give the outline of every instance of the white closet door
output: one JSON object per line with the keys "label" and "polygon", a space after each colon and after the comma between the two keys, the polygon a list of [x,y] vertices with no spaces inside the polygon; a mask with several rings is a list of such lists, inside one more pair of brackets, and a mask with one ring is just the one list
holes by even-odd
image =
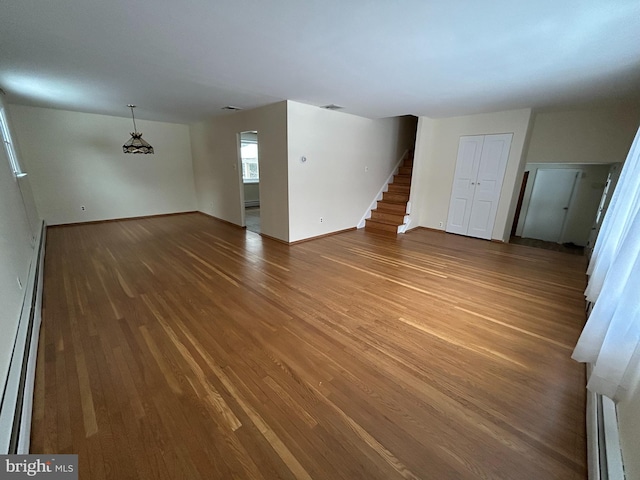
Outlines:
{"label": "white closet door", "polygon": [[477,178],[475,184],[475,192],[472,205],[467,235],[479,238],[490,239],[494,225],[511,144],[512,134],[502,134],[500,135],[487,135],[484,140]]}
{"label": "white closet door", "polygon": [[446,229],[447,232],[462,234],[466,234],[468,228],[475,188],[476,179],[478,172],[484,139],[484,136],[466,136],[460,137],[456,167]]}
{"label": "white closet door", "polygon": [[457,160],[447,223],[446,231],[490,240],[495,220],[512,138],[512,134],[500,134],[481,136],[464,136],[460,138]]}

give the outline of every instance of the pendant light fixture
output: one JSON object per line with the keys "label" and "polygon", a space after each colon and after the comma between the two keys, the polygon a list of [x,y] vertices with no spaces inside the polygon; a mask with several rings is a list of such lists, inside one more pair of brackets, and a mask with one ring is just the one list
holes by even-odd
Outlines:
{"label": "pendant light fixture", "polygon": [[133,154],[153,154],[154,150],[152,146],[145,141],[142,137],[142,133],[138,133],[136,127],[134,114],[133,109],[137,106],[130,104],[126,105],[131,109],[132,118],[134,127],[134,132],[131,133],[131,137],[123,146],[123,152]]}

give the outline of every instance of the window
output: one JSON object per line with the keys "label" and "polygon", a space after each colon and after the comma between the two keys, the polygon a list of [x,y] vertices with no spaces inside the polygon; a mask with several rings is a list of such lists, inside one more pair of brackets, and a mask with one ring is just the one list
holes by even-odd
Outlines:
{"label": "window", "polygon": [[241,139],[241,154],[243,174],[243,181],[246,183],[253,183],[259,181],[258,154],[258,148],[257,141]]}
{"label": "window", "polygon": [[18,176],[23,174],[22,170],[18,161],[14,146],[13,145],[11,137],[5,112],[4,108],[0,108],[0,131],[7,155],[12,169],[15,175]]}
{"label": "window", "polygon": [[574,351],[573,359],[594,364],[587,385],[590,390],[606,396],[615,401],[624,399],[637,385],[636,373],[640,364],[640,309],[638,301],[638,286],[640,282],[640,128],[622,170],[595,244],[588,270],[589,280],[585,294],[592,307],[586,324]]}

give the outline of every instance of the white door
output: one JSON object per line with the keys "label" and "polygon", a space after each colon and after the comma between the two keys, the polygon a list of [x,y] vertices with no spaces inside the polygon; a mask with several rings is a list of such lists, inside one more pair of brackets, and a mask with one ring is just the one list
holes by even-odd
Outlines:
{"label": "white door", "polygon": [[475,188],[475,183],[478,172],[484,139],[484,136],[468,136],[461,137],[459,143],[458,154],[447,223],[446,230],[448,232],[460,234],[466,234],[468,228]]}
{"label": "white door", "polygon": [[480,238],[490,239],[495,221],[503,181],[509,154],[512,134],[505,134],[501,135],[489,135],[485,136],[475,188],[475,192],[467,235]]}
{"label": "white door", "polygon": [[576,169],[538,169],[534,181],[530,202],[527,211],[522,236],[524,237],[560,243],[571,199],[580,170]]}
{"label": "white door", "polygon": [[[512,134],[461,137],[459,145],[458,156],[446,231],[490,240],[495,220],[512,138]],[[470,159],[473,151],[473,161]]]}

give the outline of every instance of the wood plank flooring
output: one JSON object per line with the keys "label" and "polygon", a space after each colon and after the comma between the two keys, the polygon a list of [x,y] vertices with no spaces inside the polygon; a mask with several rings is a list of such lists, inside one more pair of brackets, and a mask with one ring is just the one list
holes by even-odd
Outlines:
{"label": "wood plank flooring", "polygon": [[519,479],[586,479],[584,367],[569,358],[584,321],[585,258],[572,255],[421,230],[396,237],[353,231],[290,247],[198,214],[49,228],[46,254],[43,328],[39,345],[31,452],[78,453],[81,479]]}

